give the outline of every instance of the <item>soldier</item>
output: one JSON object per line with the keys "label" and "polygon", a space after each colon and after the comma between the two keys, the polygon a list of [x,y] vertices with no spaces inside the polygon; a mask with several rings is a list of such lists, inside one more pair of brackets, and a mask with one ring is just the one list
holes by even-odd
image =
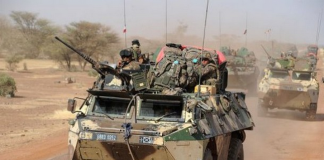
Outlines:
{"label": "soldier", "polygon": [[120,55],[122,59],[119,63],[118,66],[118,68],[122,69],[131,70],[140,70],[140,67],[138,62],[134,61],[133,56],[133,55],[129,50],[125,49],[120,51]]}
{"label": "soldier", "polygon": [[132,41],[132,45],[129,49],[129,50],[132,54],[133,59],[138,62],[140,58],[141,57],[142,57],[141,53],[140,44],[139,40],[135,39]]}
{"label": "soldier", "polygon": [[148,64],[149,62],[149,53],[143,53],[145,54],[141,54],[138,58],[138,62],[141,64]]}
{"label": "soldier", "polygon": [[287,59],[289,63],[287,64],[287,68],[291,69],[294,68],[295,64],[295,62],[296,58],[295,58],[293,53],[289,53],[288,51],[287,58]]}
{"label": "soldier", "polygon": [[213,61],[212,58],[211,54],[208,52],[204,52],[202,55],[201,65],[199,66],[198,73],[199,71],[198,75],[201,74],[201,83],[205,85],[216,85],[217,72],[216,74],[217,67]]}

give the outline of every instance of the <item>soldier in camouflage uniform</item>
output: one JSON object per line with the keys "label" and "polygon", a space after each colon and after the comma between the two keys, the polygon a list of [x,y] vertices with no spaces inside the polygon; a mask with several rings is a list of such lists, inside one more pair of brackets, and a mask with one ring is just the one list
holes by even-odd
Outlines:
{"label": "soldier in camouflage uniform", "polygon": [[140,67],[138,62],[133,60],[133,55],[129,50],[125,49],[120,51],[120,55],[122,59],[119,63],[118,66],[118,68],[122,69],[131,70],[140,70]]}
{"label": "soldier in camouflage uniform", "polygon": [[142,56],[140,47],[140,43],[139,40],[135,39],[132,41],[132,46],[129,48],[128,49],[132,54],[133,61],[134,60],[138,62],[141,56]]}
{"label": "soldier in camouflage uniform", "polygon": [[212,59],[212,57],[210,53],[206,51],[202,54],[202,56],[201,65],[197,66],[199,67],[197,71],[198,71],[198,75],[201,74],[201,83],[205,85],[216,85],[216,81],[217,75],[216,70],[217,72],[217,67]]}

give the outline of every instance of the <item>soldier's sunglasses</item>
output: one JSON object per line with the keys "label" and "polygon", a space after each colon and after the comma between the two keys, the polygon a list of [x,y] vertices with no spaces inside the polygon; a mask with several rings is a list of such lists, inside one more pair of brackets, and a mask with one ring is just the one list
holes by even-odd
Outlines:
{"label": "soldier's sunglasses", "polygon": [[130,56],[122,56],[122,58],[128,58],[132,56]]}
{"label": "soldier's sunglasses", "polygon": [[203,58],[202,61],[209,61],[209,59],[207,58]]}

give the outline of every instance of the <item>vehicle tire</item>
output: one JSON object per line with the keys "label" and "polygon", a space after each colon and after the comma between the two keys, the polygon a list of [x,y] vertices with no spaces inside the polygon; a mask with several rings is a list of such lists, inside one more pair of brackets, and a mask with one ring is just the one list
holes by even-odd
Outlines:
{"label": "vehicle tire", "polygon": [[316,118],[317,104],[316,103],[312,103],[309,110],[306,111],[306,119],[309,120],[315,120]]}
{"label": "vehicle tire", "polygon": [[204,156],[203,160],[213,160],[213,158],[211,150],[208,148],[206,148],[204,155]]}
{"label": "vehicle tire", "polygon": [[238,138],[234,137],[231,138],[233,139],[231,139],[228,153],[228,157],[227,160],[244,160],[244,153],[242,141]]}
{"label": "vehicle tire", "polygon": [[259,118],[260,117],[262,117],[267,115],[268,109],[269,108],[264,107],[266,106],[261,105],[260,99],[259,98],[258,103],[257,110]]}

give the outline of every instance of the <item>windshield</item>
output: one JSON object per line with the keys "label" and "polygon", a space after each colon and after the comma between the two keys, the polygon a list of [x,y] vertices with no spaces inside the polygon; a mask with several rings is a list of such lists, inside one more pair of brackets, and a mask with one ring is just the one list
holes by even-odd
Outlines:
{"label": "windshield", "polygon": [[311,79],[311,73],[307,72],[296,72],[296,71],[292,73],[292,79],[295,80],[299,80],[310,81]]}
{"label": "windshield", "polygon": [[141,105],[138,109],[138,119],[144,119],[155,120],[159,118],[161,118],[161,121],[179,121],[179,120],[182,116],[182,112],[183,106],[181,101],[176,101],[168,100],[170,101],[162,100],[154,100],[150,99],[148,100],[142,100]]}
{"label": "windshield", "polygon": [[270,77],[275,79],[284,80],[289,80],[289,75],[288,71],[282,70],[284,71],[279,71],[275,70],[277,71],[272,70],[271,72],[271,76]]}
{"label": "windshield", "polygon": [[[122,117],[125,115],[126,111],[127,108],[130,101],[130,98],[126,98],[110,97],[97,97],[92,111],[96,113],[107,114],[112,117]],[[127,113],[127,116],[130,116],[130,108]]]}

